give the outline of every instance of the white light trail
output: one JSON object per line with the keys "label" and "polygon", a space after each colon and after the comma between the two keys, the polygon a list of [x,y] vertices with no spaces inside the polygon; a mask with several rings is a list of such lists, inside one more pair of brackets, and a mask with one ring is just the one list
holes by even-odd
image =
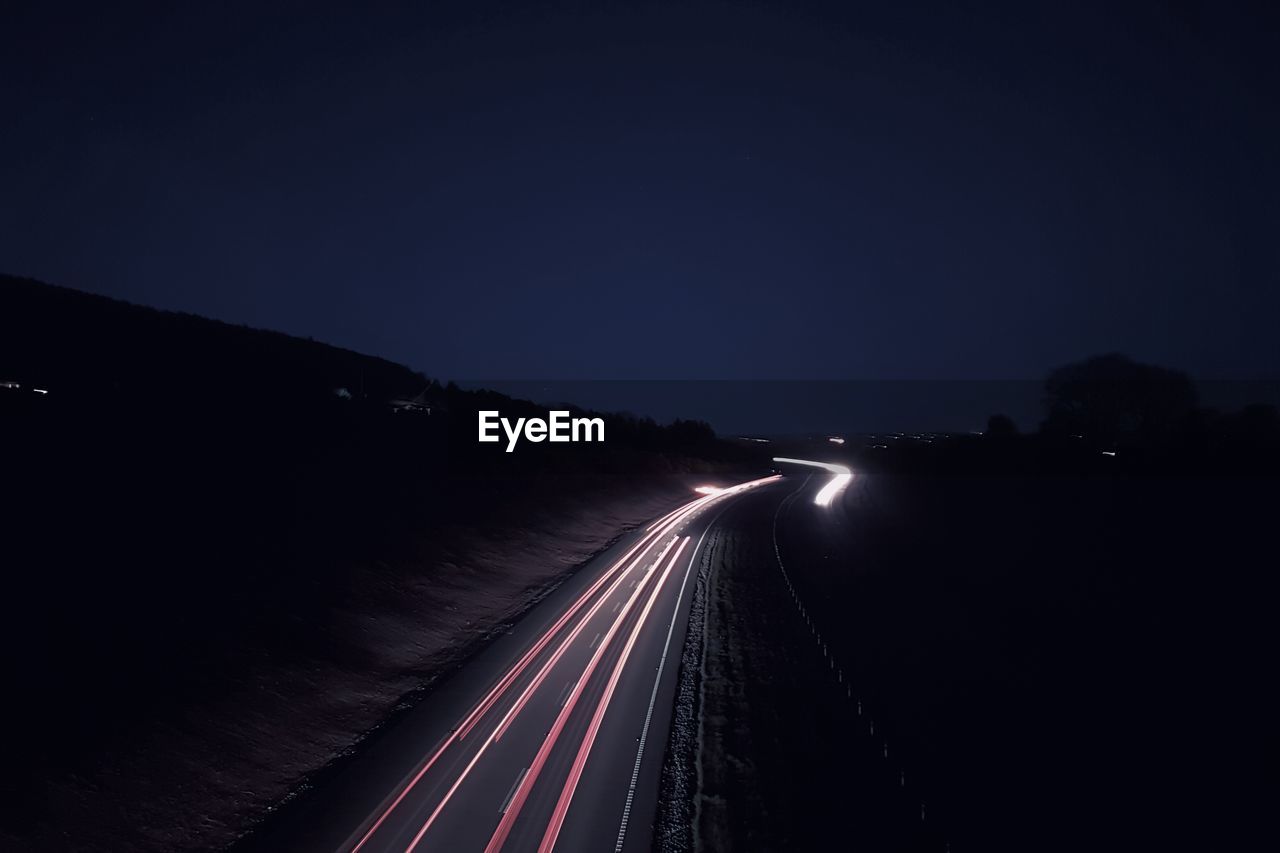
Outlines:
{"label": "white light trail", "polygon": [[852,473],[849,468],[837,464],[790,458],[775,457],[772,462],[804,465],[826,469],[834,475],[830,481],[819,491],[814,500],[815,505],[824,507],[829,506],[833,501],[847,486],[852,479]]}

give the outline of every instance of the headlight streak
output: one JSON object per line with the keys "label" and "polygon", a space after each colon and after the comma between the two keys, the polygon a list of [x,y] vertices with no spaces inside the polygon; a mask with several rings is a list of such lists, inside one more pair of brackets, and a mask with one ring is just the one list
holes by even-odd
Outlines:
{"label": "headlight streak", "polygon": [[847,486],[851,481],[853,476],[851,471],[848,467],[837,464],[791,458],[775,457],[772,461],[776,463],[795,464],[821,468],[831,472],[834,476],[817,494],[814,499],[815,504],[822,507],[828,507],[834,500]]}

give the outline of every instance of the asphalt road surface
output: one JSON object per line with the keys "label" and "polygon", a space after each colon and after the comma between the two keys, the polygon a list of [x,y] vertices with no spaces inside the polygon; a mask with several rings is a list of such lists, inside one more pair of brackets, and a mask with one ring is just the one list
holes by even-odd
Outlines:
{"label": "asphalt road surface", "polygon": [[246,850],[373,851],[648,851],[651,827],[697,560],[707,531],[739,493],[777,482],[770,476],[694,500],[628,537],[583,568],[385,734],[325,780],[321,787],[249,840]]}

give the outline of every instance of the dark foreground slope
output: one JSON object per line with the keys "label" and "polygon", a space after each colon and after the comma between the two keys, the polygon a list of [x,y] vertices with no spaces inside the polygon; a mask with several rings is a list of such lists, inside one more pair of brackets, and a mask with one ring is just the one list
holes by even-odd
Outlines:
{"label": "dark foreground slope", "polygon": [[21,385],[0,390],[4,453],[4,569],[0,640],[11,737],[5,740],[0,849],[216,849],[235,838],[313,772],[350,749],[402,700],[410,700],[614,536],[685,498],[692,479],[733,464],[726,451],[700,431],[618,421],[605,446],[571,456],[540,452],[480,455],[472,452],[475,408],[496,405],[517,415],[529,407],[516,401],[442,387],[398,365],[308,341],[133,306],[20,280],[0,283],[0,380]]}

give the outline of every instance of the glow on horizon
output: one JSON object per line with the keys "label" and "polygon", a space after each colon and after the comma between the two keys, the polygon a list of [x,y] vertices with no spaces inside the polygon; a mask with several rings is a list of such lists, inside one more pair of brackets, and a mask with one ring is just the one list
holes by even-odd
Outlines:
{"label": "glow on horizon", "polygon": [[837,464],[790,458],[776,457],[772,460],[776,463],[786,463],[803,465],[825,469],[835,475],[818,493],[813,500],[817,506],[828,507],[851,481],[853,476],[851,470],[845,466]]}

